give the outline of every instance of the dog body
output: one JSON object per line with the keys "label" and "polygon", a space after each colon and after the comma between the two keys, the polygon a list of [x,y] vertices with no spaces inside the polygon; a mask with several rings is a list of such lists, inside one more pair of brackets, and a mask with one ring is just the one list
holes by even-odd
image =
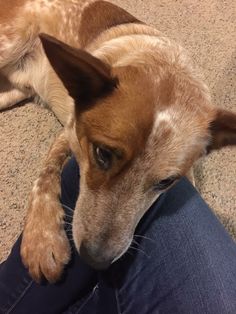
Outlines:
{"label": "dog body", "polygon": [[[33,277],[39,280],[42,274],[50,281],[57,280],[70,256],[69,244],[63,228],[63,211],[58,200],[60,195],[60,171],[67,156],[71,150],[80,164],[81,176],[80,194],[75,208],[73,222],[73,237],[77,248],[85,259],[94,267],[101,268],[119,258],[128,248],[131,243],[136,225],[147,210],[158,197],[188,171],[198,158],[211,150],[236,143],[236,115],[216,108],[212,105],[208,89],[193,67],[184,49],[153,28],[144,24],[122,9],[104,1],[49,0],[27,1],[16,0],[11,2],[12,10],[5,4],[1,7],[0,62],[0,71],[4,79],[4,86],[11,85],[1,96],[0,104],[3,108],[23,99],[32,96],[48,105],[65,126],[49,153],[39,178],[35,183],[32,191],[22,244],[22,256]],[[50,35],[39,35],[44,32]]]}
{"label": "dog body", "polygon": [[41,44],[38,34],[42,32],[50,34],[76,47],[80,46],[79,39],[79,23],[83,8],[88,2],[82,0],[76,1],[37,1],[15,0],[13,1],[2,1],[0,11],[0,22],[1,26],[0,41],[0,72],[4,78],[4,83],[1,84],[1,91],[0,108],[2,109],[12,105],[24,99],[32,97],[38,102],[42,102],[48,104],[62,123],[65,124],[69,113],[73,106],[73,102],[50,66],[43,50]]}
{"label": "dog body", "polygon": [[[0,109],[4,109],[21,101],[27,98],[33,97],[35,101],[48,105],[54,112],[63,125],[67,123],[67,118],[73,107],[73,101],[68,95],[68,93],[52,69],[42,48],[41,42],[38,36],[39,33],[47,33],[76,48],[81,48],[93,53],[102,42],[127,34],[129,35],[133,33],[153,35],[160,34],[156,30],[146,27],[140,25],[124,27],[116,27],[115,32],[106,32],[104,37],[95,41],[99,35],[113,26],[120,25],[124,23],[130,24],[134,22],[141,23],[121,9],[103,1],[89,0],[69,0],[39,1],[15,0],[10,2],[2,2],[0,10],[0,22],[1,28],[0,39],[1,43],[0,48],[0,68],[1,88]],[[107,15],[101,19],[103,14]]]}

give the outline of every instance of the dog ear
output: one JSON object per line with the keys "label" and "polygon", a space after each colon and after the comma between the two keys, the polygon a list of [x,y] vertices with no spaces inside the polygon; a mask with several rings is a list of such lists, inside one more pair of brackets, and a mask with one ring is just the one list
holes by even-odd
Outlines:
{"label": "dog ear", "polygon": [[236,114],[232,112],[226,110],[220,109],[218,109],[216,113],[215,119],[211,122],[210,128],[211,136],[211,141],[209,146],[208,147],[208,152],[211,152],[212,150],[219,149],[225,146],[232,145],[236,145]]}
{"label": "dog ear", "polygon": [[111,68],[109,66],[85,51],[80,49],[73,48],[62,42],[46,34],[39,34],[44,50],[52,67],[59,77],[68,91],[70,96],[74,99],[76,104],[82,104],[84,105],[93,103],[97,99],[111,93],[117,84],[117,79],[111,76]]}

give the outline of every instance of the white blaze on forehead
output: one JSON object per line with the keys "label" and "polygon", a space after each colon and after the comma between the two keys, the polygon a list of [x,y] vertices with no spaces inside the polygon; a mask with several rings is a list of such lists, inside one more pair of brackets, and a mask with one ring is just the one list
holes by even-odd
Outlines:
{"label": "white blaze on forehead", "polygon": [[[149,137],[148,141],[147,150],[151,152],[150,154],[156,154],[155,147],[159,148],[153,144],[155,144],[156,140],[162,138],[163,133],[166,129],[170,129],[171,132],[167,138],[162,143],[162,149],[168,151],[168,155],[175,159],[176,166],[179,167],[184,163],[189,155],[192,159],[191,151],[196,152],[198,155],[198,151],[203,153],[206,146],[209,140],[208,138],[199,125],[198,121],[196,118],[197,113],[194,111],[182,112],[169,107],[169,108],[162,111],[157,111],[155,115],[152,130]],[[165,144],[163,147],[163,143]]]}
{"label": "white blaze on forehead", "polygon": [[173,128],[175,127],[174,121],[174,117],[173,112],[169,109],[167,109],[160,112],[158,111],[155,116],[154,121],[153,128],[151,134],[155,134],[159,129],[159,128],[164,121],[166,125],[167,126]]}

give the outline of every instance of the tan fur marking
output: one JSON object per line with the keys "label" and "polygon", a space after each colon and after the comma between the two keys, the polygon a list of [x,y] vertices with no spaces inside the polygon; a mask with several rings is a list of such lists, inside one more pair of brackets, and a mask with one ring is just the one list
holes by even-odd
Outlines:
{"label": "tan fur marking", "polygon": [[81,18],[79,30],[79,34],[80,44],[82,48],[86,46],[93,41],[105,31],[111,28],[122,24],[131,23],[141,23],[140,21],[124,10],[108,2],[104,1],[96,1],[86,6],[84,10]]}

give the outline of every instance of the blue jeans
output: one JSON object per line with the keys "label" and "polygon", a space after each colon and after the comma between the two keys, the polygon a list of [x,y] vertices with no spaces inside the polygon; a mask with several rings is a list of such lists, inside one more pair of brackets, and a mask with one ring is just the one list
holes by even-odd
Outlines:
{"label": "blue jeans", "polygon": [[[221,224],[190,183],[184,178],[171,189],[160,197],[147,212],[140,222],[135,233],[136,249],[131,249],[107,270],[102,272],[95,271],[85,264],[74,250],[71,262],[66,268],[63,278],[59,283],[51,285],[45,282],[41,284],[33,282],[22,264],[19,253],[21,236],[15,244],[9,257],[0,267],[0,314],[51,314],[55,313],[106,314],[202,314],[236,314],[236,246]],[[64,205],[74,208],[79,189],[79,169],[73,157],[65,167],[62,174],[62,195],[61,200]],[[69,221],[71,214],[70,209],[65,209]]]}

